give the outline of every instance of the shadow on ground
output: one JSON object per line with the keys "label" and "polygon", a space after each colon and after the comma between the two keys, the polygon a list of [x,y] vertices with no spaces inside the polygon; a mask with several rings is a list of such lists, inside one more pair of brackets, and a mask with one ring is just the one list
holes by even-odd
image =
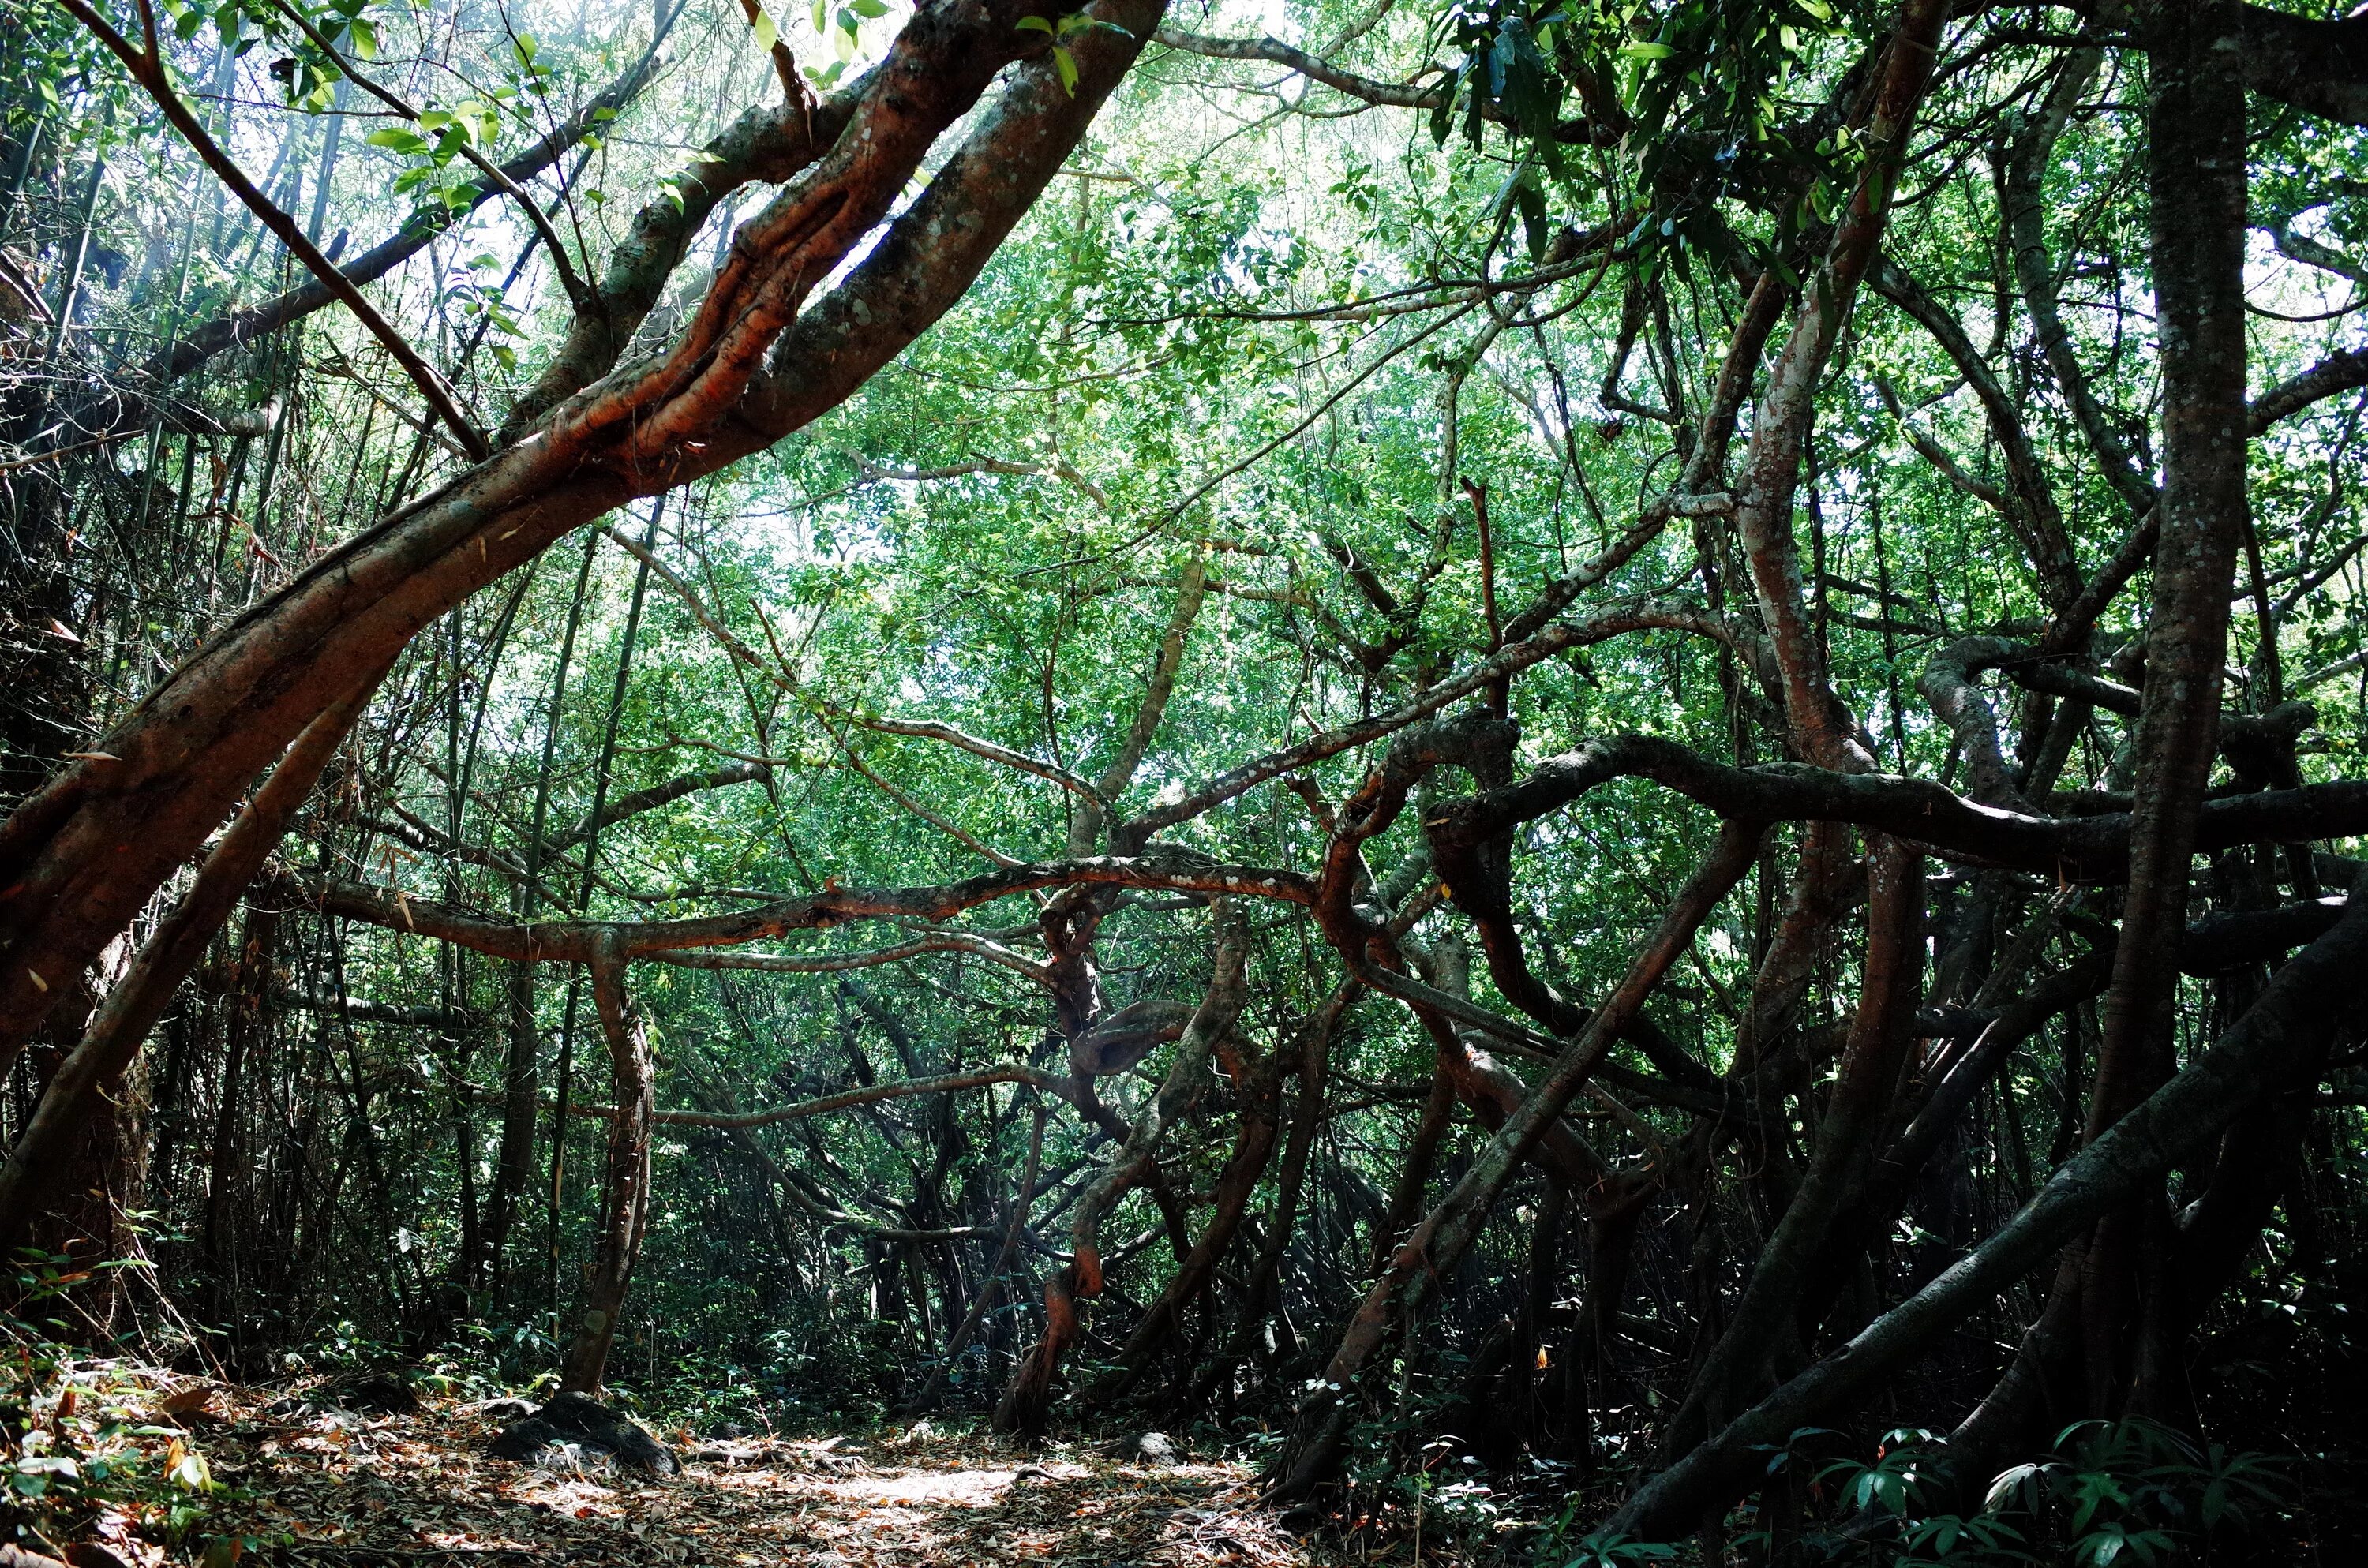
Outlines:
{"label": "shadow on ground", "polygon": [[1107,1568],[1176,1564],[1317,1565],[1340,1560],[1292,1536],[1254,1501],[1248,1466],[1187,1460],[1168,1465],[1119,1461],[1083,1446],[1030,1452],[984,1436],[916,1431],[861,1442],[757,1439],[700,1443],[682,1432],[659,1432],[685,1456],[682,1474],[665,1480],[601,1464],[546,1468],[484,1457],[500,1421],[472,1403],[430,1401],[416,1415],[362,1416],[330,1408],[276,1416],[239,1400],[197,1437],[217,1475],[245,1494],[230,1510],[261,1558],[282,1562],[516,1565],[541,1562],[873,1568],[877,1565],[1058,1563]]}

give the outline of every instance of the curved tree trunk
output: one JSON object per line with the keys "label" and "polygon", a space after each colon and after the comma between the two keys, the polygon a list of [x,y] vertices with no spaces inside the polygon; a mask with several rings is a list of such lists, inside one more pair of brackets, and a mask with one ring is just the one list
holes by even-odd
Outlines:
{"label": "curved tree trunk", "polygon": [[1923,881],[1920,855],[1896,839],[1884,839],[1870,858],[1869,937],[1857,1015],[1819,1129],[1811,1165],[1754,1267],[1720,1341],[1697,1371],[1685,1401],[1670,1423],[1667,1442],[1671,1454],[1681,1454],[1757,1394],[1810,1283],[1809,1273],[1847,1197],[1875,1152],[1872,1143],[1898,1091],[1911,1039],[1910,1024],[1921,986]]}
{"label": "curved tree trunk", "polygon": [[1219,1039],[1231,1029],[1244,1005],[1248,932],[1227,896],[1210,900],[1218,939],[1209,989],[1177,1044],[1170,1068],[1159,1089],[1138,1114],[1119,1151],[1079,1201],[1072,1222],[1073,1257],[1046,1280],[1044,1335],[1016,1369],[994,1415],[995,1429],[1036,1438],[1044,1431],[1055,1381],[1064,1359],[1083,1333],[1077,1302],[1099,1294],[1103,1284],[1099,1247],[1099,1225],[1121,1198],[1154,1174],[1161,1138],[1205,1087],[1208,1061]]}
{"label": "curved tree trunk", "polygon": [[[2164,397],[2164,479],[2146,643],[2146,676],[2133,748],[2135,768],[2129,877],[2086,1133],[2091,1143],[2172,1074],[2179,933],[2183,929],[2197,820],[2217,747],[2232,583],[2248,521],[2245,310],[2246,93],[2235,10],[2201,0],[2180,0],[2159,11],[2147,116],[2154,272],[2160,309]],[[2090,1413],[2117,1415],[2125,1400],[2145,1410],[2170,1393],[2152,1384],[2169,1369],[2137,1365],[2139,1324],[2161,1308],[2171,1233],[2166,1196],[2146,1189],[2101,1222],[2087,1252],[2080,1315]]]}
{"label": "curved tree trunk", "polygon": [[1121,1346],[1116,1370],[1089,1394],[1092,1404],[1108,1405],[1123,1399],[1147,1377],[1161,1355],[1181,1335],[1185,1312],[1203,1296],[1247,1216],[1250,1199],[1266,1173],[1277,1142],[1280,1054],[1251,1065],[1231,1051],[1235,1087],[1242,1104],[1235,1147],[1214,1189],[1212,1214],[1191,1250]]}
{"label": "curved tree trunk", "polygon": [[1727,824],[1711,855],[1683,888],[1636,954],[1620,985],[1571,1041],[1450,1193],[1403,1242],[1360,1303],[1315,1391],[1300,1406],[1292,1441],[1277,1462],[1269,1492],[1278,1501],[1302,1502],[1334,1475],[1360,1381],[1368,1362],[1402,1324],[1410,1318],[1477,1234],[1508,1179],[1551,1129],[1721,900],[1750,868],[1763,834],[1759,824]]}
{"label": "curved tree trunk", "polygon": [[1635,1492],[1608,1521],[1604,1532],[1655,1541],[1686,1529],[1765,1478],[1767,1451],[1783,1447],[1799,1427],[1838,1418],[1921,1355],[1952,1327],[1983,1308],[2179,1162],[2192,1156],[2265,1096],[2293,1084],[2317,1058],[2337,1028],[2362,1020],[2365,998],[2355,980],[2368,955],[2368,879],[2362,879],[2338,925],[2283,967],[2254,1006],[2198,1058],[2066,1163],[2012,1220],[1975,1250],[1826,1358],[1796,1375]]}

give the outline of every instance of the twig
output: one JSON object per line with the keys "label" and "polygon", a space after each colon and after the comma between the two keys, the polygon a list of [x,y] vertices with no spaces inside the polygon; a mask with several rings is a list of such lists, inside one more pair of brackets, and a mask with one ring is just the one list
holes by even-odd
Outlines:
{"label": "twig", "polygon": [[[575,270],[558,234],[536,202],[470,141],[461,147],[461,154],[501,190],[514,199],[539,233],[575,309],[581,312],[596,307],[598,301]],[[347,78],[404,117],[417,122],[421,112],[402,98],[360,74],[302,14],[282,0],[272,0],[276,7],[295,24]]]}
{"label": "twig", "polygon": [[139,0],[146,49],[137,49],[84,0],[57,1],[124,63],[135,82],[145,90],[201,160],[370,332],[414,381],[435,411],[451,426],[472,460],[483,460],[492,453],[489,445],[461,411],[453,391],[318,249],[291,217],[267,198],[197,121],[166,76],[157,47],[154,10],[150,0]]}
{"label": "twig", "polygon": [[73,445],[25,458],[0,462],[0,472],[9,472],[35,466],[71,455],[108,445],[143,433],[137,429],[127,429],[105,435]]}

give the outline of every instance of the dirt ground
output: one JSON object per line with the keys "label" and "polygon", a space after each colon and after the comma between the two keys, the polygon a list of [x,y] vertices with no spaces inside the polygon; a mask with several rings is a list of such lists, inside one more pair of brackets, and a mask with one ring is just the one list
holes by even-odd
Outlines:
{"label": "dirt ground", "polygon": [[[483,1457],[498,1423],[477,1403],[431,1401],[416,1415],[359,1416],[335,1410],[279,1415],[234,1397],[190,1433],[217,1480],[236,1491],[215,1518],[255,1543],[245,1560],[329,1564],[484,1562],[490,1568],[535,1562],[883,1568],[891,1564],[1071,1564],[1107,1568],[1175,1564],[1319,1565],[1345,1560],[1289,1533],[1254,1502],[1247,1466],[1185,1458],[1171,1465],[1120,1460],[1085,1445],[1027,1451],[981,1434],[918,1428],[864,1439],[705,1441],[661,1427],[656,1434],[686,1457],[682,1474],[664,1479],[605,1466],[549,1469]],[[151,1554],[126,1535],[117,1550],[136,1568]]]}

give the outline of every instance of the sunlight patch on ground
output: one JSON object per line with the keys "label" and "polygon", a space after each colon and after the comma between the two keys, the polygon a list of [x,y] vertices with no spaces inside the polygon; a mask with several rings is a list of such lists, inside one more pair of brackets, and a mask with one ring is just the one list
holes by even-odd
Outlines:
{"label": "sunlight patch on ground", "polygon": [[1250,1468],[1228,1463],[1122,1464],[1079,1445],[1031,1451],[987,1436],[935,1432],[926,1424],[906,1434],[816,1443],[762,1438],[701,1443],[680,1430],[656,1433],[686,1456],[683,1474],[665,1481],[604,1465],[552,1471],[482,1457],[496,1425],[466,1402],[433,1402],[417,1416],[273,1418],[268,1394],[232,1398],[224,1416],[190,1433],[217,1471],[243,1488],[244,1530],[293,1543],[292,1561],[385,1557],[411,1562],[756,1568],[925,1568],[1045,1563],[1096,1568],[1314,1568],[1344,1561],[1332,1551],[1293,1537],[1256,1504]]}

